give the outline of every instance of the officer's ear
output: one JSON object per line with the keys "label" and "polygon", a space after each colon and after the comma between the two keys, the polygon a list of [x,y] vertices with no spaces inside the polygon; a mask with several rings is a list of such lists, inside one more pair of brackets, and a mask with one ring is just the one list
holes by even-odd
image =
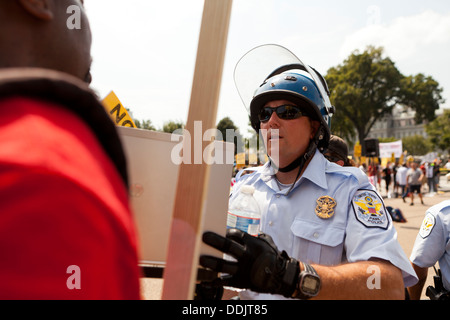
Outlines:
{"label": "officer's ear", "polygon": [[47,21],[52,20],[53,18],[53,11],[51,10],[52,6],[51,0],[17,0],[18,2],[25,11],[35,17],[42,20]]}

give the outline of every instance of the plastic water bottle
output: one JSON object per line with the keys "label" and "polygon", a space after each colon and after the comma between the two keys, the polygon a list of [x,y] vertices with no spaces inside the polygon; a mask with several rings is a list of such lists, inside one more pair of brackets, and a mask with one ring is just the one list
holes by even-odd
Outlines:
{"label": "plastic water bottle", "polygon": [[227,228],[236,228],[248,233],[253,236],[258,236],[260,229],[260,225],[261,215],[258,203],[257,202],[253,195],[255,190],[254,186],[245,185],[240,188],[240,192],[234,201],[230,204],[228,212],[227,221]]}

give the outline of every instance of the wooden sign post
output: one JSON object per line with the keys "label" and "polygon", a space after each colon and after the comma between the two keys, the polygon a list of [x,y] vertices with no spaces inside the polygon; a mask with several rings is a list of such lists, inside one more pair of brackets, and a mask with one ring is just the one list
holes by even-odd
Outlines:
{"label": "wooden sign post", "polygon": [[[194,295],[199,256],[199,249],[201,241],[201,225],[207,191],[206,187],[209,179],[209,167],[203,160],[201,164],[181,164],[179,173],[166,262],[162,299],[169,300],[179,300],[192,299]],[[189,113],[185,129],[192,134],[194,130],[194,121],[201,121],[203,131],[200,136],[203,137],[203,132],[215,126],[228,31],[232,4],[232,0],[205,0],[192,88]],[[200,141],[193,143],[185,144],[182,148],[191,148],[191,155],[195,154],[194,145]],[[204,147],[202,146],[202,156]]]}

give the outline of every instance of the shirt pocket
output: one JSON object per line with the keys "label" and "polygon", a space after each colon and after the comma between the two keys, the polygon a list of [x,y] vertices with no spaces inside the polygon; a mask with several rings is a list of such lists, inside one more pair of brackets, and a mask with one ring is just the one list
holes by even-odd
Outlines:
{"label": "shirt pocket", "polygon": [[329,221],[324,221],[324,223],[320,223],[299,219],[295,219],[291,226],[291,230],[294,236],[293,239],[293,250],[292,255],[298,259],[307,263],[315,263],[325,265],[335,265],[340,264],[343,260],[344,241],[345,235],[345,229],[339,226],[331,225]]}

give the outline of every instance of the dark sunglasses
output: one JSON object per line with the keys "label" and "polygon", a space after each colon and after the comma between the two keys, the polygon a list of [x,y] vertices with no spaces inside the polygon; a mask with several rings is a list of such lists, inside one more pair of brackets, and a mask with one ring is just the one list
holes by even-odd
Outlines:
{"label": "dark sunglasses", "polygon": [[286,120],[290,120],[299,118],[303,116],[307,116],[307,115],[303,110],[296,106],[292,105],[282,105],[275,108],[266,107],[262,108],[258,116],[260,122],[264,123],[265,122],[269,121],[274,111],[277,115],[280,119]]}

